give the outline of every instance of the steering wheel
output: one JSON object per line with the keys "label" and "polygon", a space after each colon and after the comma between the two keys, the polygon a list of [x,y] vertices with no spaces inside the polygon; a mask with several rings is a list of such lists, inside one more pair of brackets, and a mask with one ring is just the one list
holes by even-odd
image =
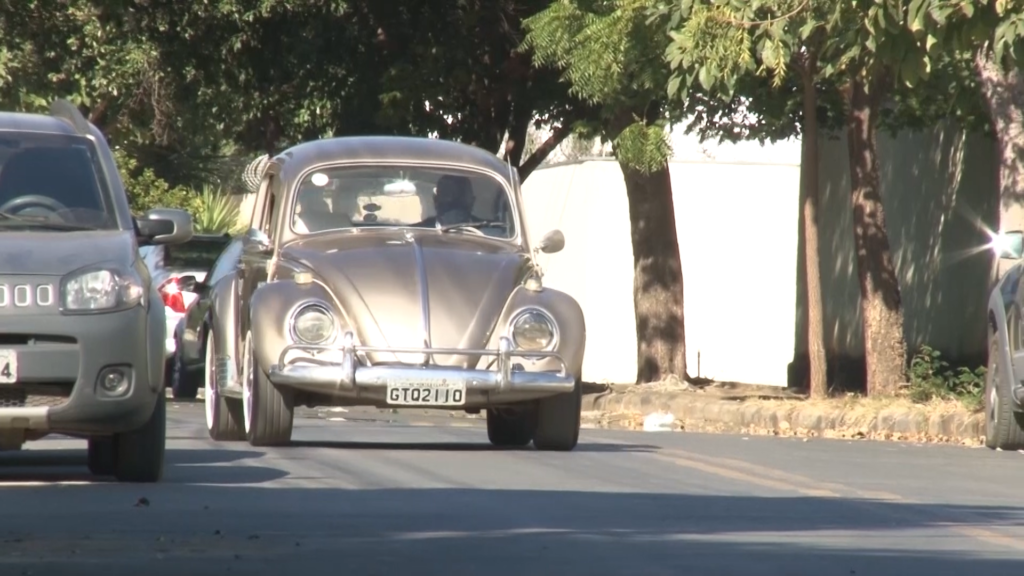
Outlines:
{"label": "steering wheel", "polygon": [[46,196],[32,194],[21,196],[13,199],[0,206],[0,212],[16,213],[32,207],[40,207],[51,211],[55,213],[68,210],[67,207],[58,201]]}

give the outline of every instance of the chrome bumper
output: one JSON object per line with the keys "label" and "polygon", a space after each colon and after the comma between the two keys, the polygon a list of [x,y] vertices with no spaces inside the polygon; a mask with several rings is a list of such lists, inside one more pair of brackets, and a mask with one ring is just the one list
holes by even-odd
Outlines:
{"label": "chrome bumper", "polygon": [[[340,346],[289,345],[282,350],[278,363],[270,367],[268,375],[271,382],[278,385],[307,387],[312,385],[327,390],[351,391],[360,388],[384,388],[393,383],[413,385],[435,383],[463,383],[467,391],[512,391],[557,393],[573,391],[576,377],[567,373],[564,360],[555,352],[537,352],[514,350],[510,338],[500,337],[498,350],[434,348],[385,348],[354,345],[354,333],[346,332]],[[439,355],[467,355],[496,357],[494,370],[467,369],[429,365],[425,366],[362,366],[358,361],[358,353],[383,353]],[[514,368],[513,358],[554,358],[561,366],[560,372],[529,372]],[[286,363],[288,353],[297,351],[308,352],[341,352],[339,361],[325,361],[311,357],[294,358]]]}

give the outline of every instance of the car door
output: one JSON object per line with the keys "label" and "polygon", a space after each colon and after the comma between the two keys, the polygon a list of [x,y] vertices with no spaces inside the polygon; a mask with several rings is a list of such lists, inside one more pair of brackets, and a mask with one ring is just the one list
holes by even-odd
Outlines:
{"label": "car door", "polygon": [[235,273],[242,250],[242,240],[236,237],[228,243],[207,272],[203,281],[196,286],[198,298],[187,310],[181,338],[182,357],[187,366],[191,366],[203,363],[205,359],[205,351],[203,347],[205,334],[204,326],[209,320],[208,315],[212,300],[214,287],[222,280]]}
{"label": "car door", "polygon": [[257,206],[250,231],[243,240],[243,251],[239,260],[238,275],[239,296],[238,301],[238,333],[240,350],[249,327],[249,302],[254,291],[267,280],[267,272],[277,244],[276,234],[279,216],[283,209],[280,181],[274,173],[267,173],[262,192],[263,198],[257,200]]}

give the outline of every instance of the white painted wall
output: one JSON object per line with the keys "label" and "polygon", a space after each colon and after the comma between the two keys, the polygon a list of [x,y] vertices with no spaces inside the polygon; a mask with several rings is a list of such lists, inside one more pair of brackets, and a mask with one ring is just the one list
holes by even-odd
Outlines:
{"label": "white painted wall", "polygon": [[[674,189],[675,211],[684,277],[687,353],[690,376],[697,376],[700,354],[700,375],[718,380],[782,386],[787,384],[787,368],[793,357],[796,290],[795,283],[798,226],[799,142],[788,142],[776,147],[762,147],[756,143],[702,147],[693,139],[673,138],[677,158],[670,166]],[[566,234],[566,248],[558,254],[540,256],[545,269],[545,284],[573,295],[582,305],[587,323],[587,344],[582,377],[590,382],[633,383],[636,372],[636,336],[632,294],[633,270],[627,200],[620,168],[613,159],[601,159],[544,166],[529,176],[523,186],[530,236],[535,239],[554,227]]]}

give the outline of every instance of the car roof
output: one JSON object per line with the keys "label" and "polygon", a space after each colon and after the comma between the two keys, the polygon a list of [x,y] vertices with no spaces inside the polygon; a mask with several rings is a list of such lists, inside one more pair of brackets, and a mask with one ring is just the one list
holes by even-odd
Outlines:
{"label": "car roof", "polygon": [[55,116],[40,114],[13,112],[0,112],[0,131],[25,131],[69,135],[78,135],[74,127],[67,121]]}
{"label": "car roof", "polygon": [[454,164],[492,171],[509,181],[508,167],[499,157],[479,147],[447,140],[419,137],[389,136],[345,136],[311,141],[292,146],[276,156],[271,162],[280,166],[280,177],[287,182],[292,181],[311,166],[338,161],[371,161],[380,160],[394,162]]}

